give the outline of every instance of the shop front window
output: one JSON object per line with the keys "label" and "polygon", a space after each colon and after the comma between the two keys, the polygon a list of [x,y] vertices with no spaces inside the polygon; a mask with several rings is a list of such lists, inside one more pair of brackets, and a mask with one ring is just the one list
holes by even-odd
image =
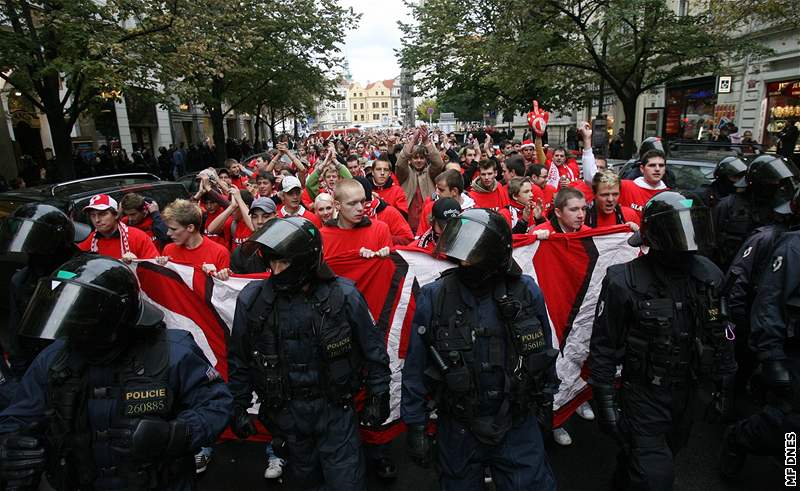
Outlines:
{"label": "shop front window", "polygon": [[717,97],[712,84],[692,87],[672,88],[667,90],[667,100],[665,134],[665,138],[669,140],[698,140],[708,138],[714,126],[714,113]]}
{"label": "shop front window", "polygon": [[[779,140],[789,141],[785,134],[790,136],[789,125],[794,125],[800,127],[800,79],[791,81],[775,82],[767,84],[767,122],[762,142],[767,152],[777,152]],[[800,153],[800,146],[796,146],[791,153]]]}

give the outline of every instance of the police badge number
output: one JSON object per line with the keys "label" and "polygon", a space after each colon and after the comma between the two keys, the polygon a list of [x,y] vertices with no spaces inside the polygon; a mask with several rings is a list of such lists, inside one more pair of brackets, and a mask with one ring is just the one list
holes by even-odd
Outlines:
{"label": "police badge number", "polygon": [[127,416],[139,416],[147,414],[158,414],[165,413],[168,408],[168,389],[164,386],[153,386],[130,388],[126,388],[123,393],[124,413]]}

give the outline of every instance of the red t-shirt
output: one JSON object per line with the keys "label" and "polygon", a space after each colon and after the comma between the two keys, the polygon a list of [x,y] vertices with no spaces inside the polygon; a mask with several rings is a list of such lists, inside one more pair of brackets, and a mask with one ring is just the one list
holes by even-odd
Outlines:
{"label": "red t-shirt", "polygon": [[231,176],[231,181],[234,186],[241,190],[246,190],[249,179],[248,177],[241,175],[237,177],[235,177]]}
{"label": "red t-shirt", "polygon": [[551,222],[549,220],[545,222],[534,227],[532,231],[541,230],[548,230],[552,233],[574,233],[586,231],[591,230],[587,225],[582,225],[580,229],[576,232],[557,232],[554,228]]}
{"label": "red t-shirt", "polygon": [[498,183],[494,190],[490,192],[480,192],[473,188],[469,195],[475,200],[475,208],[484,208],[491,209],[496,211],[502,208],[507,207],[510,202],[506,189]]}
{"label": "red t-shirt", "polygon": [[150,238],[157,250],[161,250],[160,244],[155,235],[152,228],[153,226],[153,220],[151,216],[147,215],[142,222],[135,225],[131,225],[128,223],[129,221],[127,216],[123,216],[120,221],[130,227],[136,228],[142,231]]}
{"label": "red t-shirt", "polygon": [[242,221],[238,220],[235,225],[234,232],[231,238],[231,252],[234,250],[247,240],[252,234],[252,230]]}
{"label": "red t-shirt", "polygon": [[169,256],[171,261],[178,263],[187,264],[197,267],[202,267],[203,264],[212,264],[219,270],[230,267],[230,253],[226,248],[212,240],[207,236],[203,236],[203,240],[200,245],[193,249],[190,249],[185,246],[179,245],[172,243],[166,245],[162,255]]}
{"label": "red t-shirt", "polygon": [[[128,249],[132,253],[139,259],[152,259],[159,255],[158,251],[151,240],[146,233],[134,227],[128,227]],[[97,252],[102,255],[118,259],[122,258],[122,251],[121,238],[118,232],[115,232],[113,236],[108,238],[99,236],[97,242]],[[92,231],[88,237],[77,246],[83,251],[90,251],[93,239],[98,232]]]}
{"label": "red t-shirt", "polygon": [[567,187],[572,187],[577,189],[583,193],[587,203],[594,200],[594,195],[591,187],[582,180],[577,180],[569,183]]}
{"label": "red t-shirt", "polygon": [[408,223],[399,211],[393,206],[388,205],[382,210],[376,213],[376,218],[389,226],[393,245],[406,245],[414,240],[414,236]]}
{"label": "red t-shirt", "polygon": [[[566,161],[565,165],[557,166],[559,172],[559,176],[565,176],[572,182],[580,179],[580,170],[575,159],[570,158]],[[546,167],[548,172],[552,164],[551,158],[547,162]]]}
{"label": "red t-shirt", "polygon": [[228,249],[230,247],[231,239],[230,230],[233,217],[229,216],[226,220],[220,233],[209,233],[208,228],[212,221],[225,210],[220,206],[216,213],[207,212],[203,234],[213,241]]}
{"label": "red t-shirt", "polygon": [[[616,213],[605,214],[598,210],[597,217],[597,228],[614,226],[618,225],[616,222]],[[640,215],[636,211],[629,207],[625,206],[620,207],[624,219],[624,223],[631,222],[638,224],[640,224]]]}
{"label": "red t-shirt", "polygon": [[669,189],[662,181],[658,187],[654,188],[647,184],[642,176],[632,181],[630,180],[621,180],[620,185],[620,191],[619,204],[622,206],[628,206],[640,214],[648,200],[658,193]]}
{"label": "red t-shirt", "polygon": [[541,200],[544,210],[543,208],[542,215],[547,216],[552,208],[555,194],[556,194],[557,190],[551,186],[546,185],[544,189],[540,188],[539,186],[534,184],[532,187],[532,198],[534,202]]}
{"label": "red t-shirt", "polygon": [[375,220],[366,226],[361,226],[350,229],[343,229],[336,226],[325,226],[320,229],[322,234],[323,244],[324,259],[328,259],[349,251],[358,251],[363,247],[371,250],[376,251],[385,247],[392,247],[392,236],[387,224],[379,220]]}
{"label": "red t-shirt", "polygon": [[304,189],[301,192],[301,201],[306,208],[311,208],[313,204],[314,200],[312,199],[311,198],[310,194],[306,188],[302,188]]}
{"label": "red t-shirt", "polygon": [[405,214],[408,214],[409,206],[403,189],[398,184],[392,184],[391,186],[384,188],[380,188],[376,186],[373,188],[373,192],[379,196],[384,201],[388,204],[394,207]]}
{"label": "red t-shirt", "polygon": [[322,224],[319,218],[315,214],[308,211],[305,207],[301,206],[296,214],[289,214],[284,205],[281,205],[278,209],[277,216],[283,218],[294,216],[298,216],[306,219],[312,222],[318,228],[322,227]]}

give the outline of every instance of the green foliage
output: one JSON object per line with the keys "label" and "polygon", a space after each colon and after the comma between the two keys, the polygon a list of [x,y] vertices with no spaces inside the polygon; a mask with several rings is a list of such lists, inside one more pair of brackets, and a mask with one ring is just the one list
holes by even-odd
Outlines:
{"label": "green foliage", "polygon": [[717,72],[721,65],[766,52],[755,43],[742,37],[728,19],[706,9],[679,16],[666,0],[544,0],[536,3],[525,0],[474,0],[466,10],[458,0],[429,0],[420,5],[408,3],[416,23],[400,25],[405,35],[400,53],[402,65],[418,76],[420,89],[436,92],[439,97],[464,100],[465,93],[476,99],[466,105],[471,108],[486,108],[527,110],[534,98],[550,111],[583,106],[588,97],[595,97],[600,79],[620,98],[625,108],[629,137],[633,137],[635,102],[640,94],[658,86],[684,78]]}
{"label": "green foliage", "polygon": [[260,0],[196,0],[192,14],[176,22],[176,29],[161,40],[168,48],[161,74],[161,80],[168,93],[176,94],[182,99],[200,102],[209,107],[225,102],[226,112],[245,109],[251,110],[261,105],[300,112],[312,106],[313,99],[331,93],[342,63],[336,43],[344,37],[347,22],[355,16],[351,10],[342,8],[333,0],[294,0],[277,3]]}
{"label": "green foliage", "polygon": [[[73,0],[65,2],[42,1],[34,3],[23,0],[7,0],[0,7],[0,73],[0,77],[8,81],[39,109],[52,115],[61,111],[70,123],[74,123],[80,113],[103,102],[103,95],[118,94],[126,87],[133,85],[144,88],[152,88],[155,82],[149,76],[149,66],[142,62],[139,44],[143,39],[170,28],[179,8],[177,0],[163,1],[139,0],[108,0],[104,2],[89,0]],[[68,97],[59,97],[59,73]]]}
{"label": "green foliage", "polygon": [[[438,104],[436,99],[425,99],[416,107],[417,113],[417,119],[428,122],[429,118],[434,121],[438,120],[440,116],[440,112]],[[429,107],[433,109],[433,113],[429,117],[428,111]]]}

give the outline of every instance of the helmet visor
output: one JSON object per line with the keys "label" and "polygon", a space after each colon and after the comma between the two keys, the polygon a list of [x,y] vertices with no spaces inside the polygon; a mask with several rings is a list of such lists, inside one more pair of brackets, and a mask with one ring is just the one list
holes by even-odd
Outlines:
{"label": "helmet visor", "polygon": [[779,184],[779,186],[772,198],[770,204],[775,212],[779,214],[788,215],[792,213],[791,203],[793,201],[796,189],[800,187],[794,178],[784,178]]}
{"label": "helmet visor", "polygon": [[645,225],[645,237],[648,245],[654,249],[666,251],[690,251],[707,250],[712,246],[714,235],[710,212],[707,208],[695,208],[683,210],[666,212],[655,215]]}
{"label": "helmet visor", "polygon": [[264,258],[267,262],[271,259],[290,259],[297,255],[308,252],[311,247],[308,233],[289,221],[281,220],[271,220],[267,225],[253,235],[241,246],[245,255],[249,257],[260,249],[264,251]]}
{"label": "helmet visor", "polygon": [[110,337],[116,332],[114,328],[122,317],[126,307],[119,295],[101,287],[89,286],[62,278],[45,278],[40,280],[22,319],[19,332],[21,336],[52,340],[61,337],[67,337],[92,344],[104,344],[111,341]]}
{"label": "helmet visor", "polygon": [[54,252],[59,245],[57,231],[53,226],[30,219],[10,217],[0,222],[0,253],[50,254]]}
{"label": "helmet visor", "polygon": [[469,265],[478,265],[491,255],[501,255],[504,251],[497,250],[500,240],[496,232],[491,231],[483,224],[465,218],[454,218],[449,221],[437,243],[434,254],[442,254],[451,258],[466,262]]}

